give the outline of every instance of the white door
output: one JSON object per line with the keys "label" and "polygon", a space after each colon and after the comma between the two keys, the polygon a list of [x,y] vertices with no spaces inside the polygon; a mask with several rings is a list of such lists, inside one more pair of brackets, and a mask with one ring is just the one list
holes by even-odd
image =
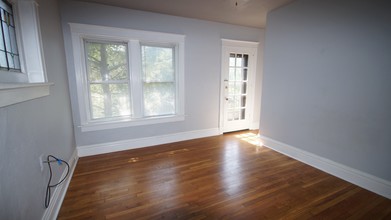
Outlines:
{"label": "white door", "polygon": [[222,64],[221,101],[220,124],[222,132],[228,132],[240,130],[249,129],[251,125],[252,121],[254,97],[254,86],[256,62],[257,47],[257,43],[231,41],[229,40],[223,40],[222,55]]}

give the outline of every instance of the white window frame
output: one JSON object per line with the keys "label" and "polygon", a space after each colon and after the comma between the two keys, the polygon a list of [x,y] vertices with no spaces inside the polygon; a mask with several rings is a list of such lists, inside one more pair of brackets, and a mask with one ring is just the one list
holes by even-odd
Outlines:
{"label": "white window frame", "polygon": [[[73,52],[74,70],[75,74],[78,108],[80,119],[80,127],[82,132],[117,128],[179,121],[184,121],[184,56],[185,36],[183,35],[129,29],[92,25],[73,23],[69,23],[71,32]],[[176,85],[176,114],[167,116],[145,117],[139,117],[133,118],[129,117],[107,118],[96,120],[90,119],[89,95],[87,85],[87,79],[84,44],[85,39],[89,40],[116,41],[128,42],[128,47],[130,72],[138,72],[139,74],[132,74],[132,78],[129,83],[133,93],[138,92],[142,93],[142,79],[134,76],[141,77],[141,44],[164,45],[175,45]],[[133,112],[142,112],[142,106],[132,105]],[[138,94],[133,97],[143,97]]]}
{"label": "white window frame", "polygon": [[13,9],[15,26],[16,26],[16,33],[18,48],[20,58],[21,72],[0,70],[0,107],[2,107],[29,100],[49,95],[49,87],[53,83],[47,83],[47,80],[42,45],[38,9],[38,4],[33,0],[10,0]]}

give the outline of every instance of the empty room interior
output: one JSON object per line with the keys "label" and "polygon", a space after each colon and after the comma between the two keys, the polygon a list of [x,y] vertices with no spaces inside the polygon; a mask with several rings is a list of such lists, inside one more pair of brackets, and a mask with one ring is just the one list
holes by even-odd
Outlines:
{"label": "empty room interior", "polygon": [[1,20],[0,49],[0,219],[391,219],[391,4],[385,0],[169,0],[0,0]]}

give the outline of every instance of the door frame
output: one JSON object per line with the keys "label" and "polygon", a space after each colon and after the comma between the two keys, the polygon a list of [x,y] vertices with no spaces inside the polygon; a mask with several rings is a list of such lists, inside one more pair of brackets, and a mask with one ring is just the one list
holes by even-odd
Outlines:
{"label": "door frame", "polygon": [[249,130],[252,126],[254,115],[255,88],[256,73],[257,63],[258,62],[257,58],[258,48],[259,42],[243,41],[234,40],[228,39],[221,39],[222,43],[221,50],[221,62],[220,85],[220,105],[219,126],[219,130],[220,134],[227,132],[224,128],[225,114],[224,116],[225,98],[225,85],[224,81],[225,71],[228,71],[228,61],[225,61],[224,59],[227,48],[237,48],[243,50],[253,50],[253,56],[252,60],[254,61],[253,68],[249,69],[248,76],[248,85],[247,90],[250,95],[248,101],[248,105],[247,109],[250,111],[249,114],[248,128]]}

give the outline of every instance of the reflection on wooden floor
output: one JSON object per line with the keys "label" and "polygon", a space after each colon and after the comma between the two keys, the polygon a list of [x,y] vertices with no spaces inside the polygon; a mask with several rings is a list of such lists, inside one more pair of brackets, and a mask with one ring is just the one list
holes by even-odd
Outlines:
{"label": "reflection on wooden floor", "polygon": [[139,149],[81,158],[78,163],[60,212],[59,219],[235,219],[347,219],[391,219],[391,201],[385,198],[346,182],[260,145],[255,133],[245,131],[217,136]]}

